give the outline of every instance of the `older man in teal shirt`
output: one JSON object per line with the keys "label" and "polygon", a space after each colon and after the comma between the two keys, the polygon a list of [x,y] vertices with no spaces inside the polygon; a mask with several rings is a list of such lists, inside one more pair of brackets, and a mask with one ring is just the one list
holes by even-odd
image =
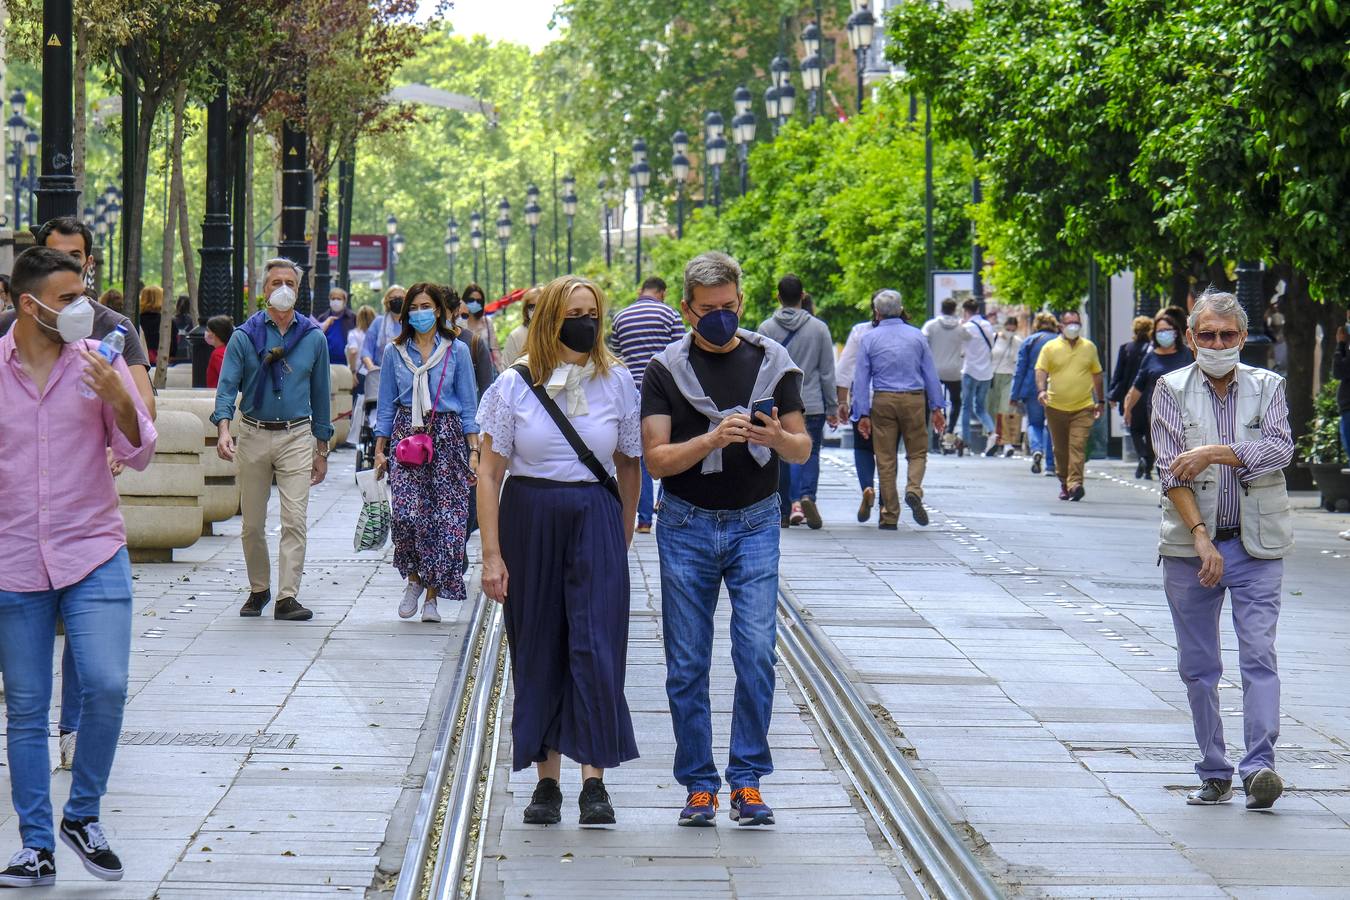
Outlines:
{"label": "older man in teal shirt", "polygon": [[[281,528],[278,567],[278,601],[273,611],[278,620],[301,621],[312,618],[312,612],[297,602],[306,551],[308,490],[325,479],[331,435],[329,350],[323,333],[310,317],[296,314],[294,307],[302,274],[290,259],[273,259],[265,265],[261,295],[267,298],[268,308],[251,316],[231,337],[223,362],[212,421],[218,425],[217,453],[222,459],[238,461],[243,523],[242,540],[251,593],[239,612],[242,617],[258,617],[271,598],[271,566],[265,531],[267,507],[274,478],[280,495]],[[236,395],[242,393],[237,443],[230,430]]]}

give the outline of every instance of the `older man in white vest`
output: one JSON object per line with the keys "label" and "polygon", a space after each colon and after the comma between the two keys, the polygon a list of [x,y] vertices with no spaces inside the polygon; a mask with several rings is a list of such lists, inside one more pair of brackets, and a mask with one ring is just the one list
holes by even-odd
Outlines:
{"label": "older man in white vest", "polygon": [[1223,672],[1219,621],[1226,592],[1231,598],[1243,686],[1245,753],[1238,766],[1249,809],[1269,809],[1284,790],[1274,767],[1274,748],[1278,738],[1280,686],[1274,645],[1280,606],[1283,559],[1293,545],[1290,506],[1283,473],[1293,454],[1283,378],[1269,371],[1239,364],[1239,352],[1247,337],[1247,315],[1231,293],[1206,292],[1194,304],[1187,335],[1197,362],[1161,378],[1154,393],[1152,431],[1162,475],[1162,523],[1159,547],[1178,646],[1178,671],[1187,688],[1196,738],[1203,757],[1195,769],[1203,784],[1186,798],[1193,805],[1223,804],[1232,798],[1233,765],[1228,761],[1217,687]]}

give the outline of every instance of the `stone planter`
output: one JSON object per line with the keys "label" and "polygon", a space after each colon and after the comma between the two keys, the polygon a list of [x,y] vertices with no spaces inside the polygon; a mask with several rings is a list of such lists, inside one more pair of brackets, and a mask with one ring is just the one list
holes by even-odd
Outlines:
{"label": "stone planter", "polygon": [[[192,368],[190,364],[182,363],[171,366],[166,369],[166,389],[192,389]],[[150,376],[153,378],[153,368]]]}
{"label": "stone planter", "polygon": [[1350,512],[1350,474],[1339,464],[1308,463],[1304,465],[1310,472],[1317,489],[1321,492],[1321,507],[1329,512]]}
{"label": "stone planter", "polygon": [[331,417],[335,431],[331,446],[347,442],[350,433],[353,401],[352,391],[355,385],[354,375],[348,366],[330,365]]}
{"label": "stone planter", "polygon": [[218,429],[209,419],[215,408],[215,391],[207,389],[193,390],[167,390],[159,392],[159,409],[180,410],[192,413],[200,420],[203,439],[202,463],[204,472],[205,491],[203,501],[202,535],[211,535],[213,523],[230,519],[240,512],[240,490],[237,479],[238,468],[236,462],[222,460],[215,451]]}
{"label": "stone planter", "polygon": [[172,550],[191,546],[201,536],[203,521],[204,471],[202,463],[202,427],[196,415],[182,410],[165,409],[158,412],[155,424],[158,435],[155,455],[144,473],[128,469],[116,479],[121,509],[126,525],[129,552],[134,562],[172,562]]}

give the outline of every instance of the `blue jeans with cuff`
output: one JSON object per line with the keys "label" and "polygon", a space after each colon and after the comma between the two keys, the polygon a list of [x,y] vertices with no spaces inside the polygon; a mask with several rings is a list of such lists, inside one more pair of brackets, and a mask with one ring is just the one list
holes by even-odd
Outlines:
{"label": "blue jeans with cuff", "polygon": [[806,430],[812,441],[812,449],[807,461],[801,464],[795,464],[779,461],[780,471],[779,487],[780,503],[780,514],[785,518],[790,515],[792,504],[804,498],[816,499],[818,489],[820,466],[820,455],[826,418],[824,414],[805,415]]}
{"label": "blue jeans with cuff", "polygon": [[53,813],[50,794],[49,718],[52,692],[52,662],[57,614],[64,620],[72,672],[78,673],[80,692],[79,741],[73,765],[71,791],[63,815],[69,819],[97,818],[115,755],[126,701],[131,633],[132,582],[129,555],[125,547],[79,582],[63,589],[28,592],[0,592],[0,668],[4,673],[8,723],[7,750],[12,802],[18,817],[23,847],[54,849]]}
{"label": "blue jeans with cuff", "polygon": [[969,447],[971,443],[971,428],[970,421],[973,414],[983,425],[986,441],[992,441],[996,427],[994,421],[987,408],[988,396],[993,380],[976,380],[971,375],[962,375],[962,402],[960,419],[961,439]]}
{"label": "blue jeans with cuff", "polygon": [[661,572],[663,632],[667,667],[666,687],[676,742],[674,776],[687,790],[717,792],[721,784],[713,754],[709,677],[714,641],[714,622],[721,586],[725,582],[732,609],[730,628],[731,654],[736,677],[730,732],[729,762],[724,776],[732,789],[759,786],[760,779],[774,771],[768,740],[776,677],[776,612],[779,554],[779,500],[774,495],[744,509],[707,511],[666,492],[656,530]]}
{"label": "blue jeans with cuff", "polygon": [[654,483],[648,471],[643,457],[640,461],[641,472],[640,491],[637,513],[637,518],[640,525],[650,526],[653,521],[655,508]]}

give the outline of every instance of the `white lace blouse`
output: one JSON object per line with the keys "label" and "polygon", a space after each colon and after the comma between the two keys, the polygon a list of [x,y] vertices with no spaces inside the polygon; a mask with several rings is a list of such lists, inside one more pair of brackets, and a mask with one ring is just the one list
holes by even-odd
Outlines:
{"label": "white lace blouse", "polygon": [[[492,436],[492,451],[508,459],[509,474],[567,482],[596,481],[594,475],[581,462],[548,413],[537,400],[525,379],[509,368],[489,388],[480,402],[477,415],[482,434]],[[610,473],[614,473],[613,457],[616,452],[635,458],[642,456],[639,398],[631,374],[624,368],[616,366],[606,376],[596,376],[585,383],[584,390],[589,412],[570,419],[572,425]],[[565,396],[561,394],[556,398],[562,409],[566,410]]]}

